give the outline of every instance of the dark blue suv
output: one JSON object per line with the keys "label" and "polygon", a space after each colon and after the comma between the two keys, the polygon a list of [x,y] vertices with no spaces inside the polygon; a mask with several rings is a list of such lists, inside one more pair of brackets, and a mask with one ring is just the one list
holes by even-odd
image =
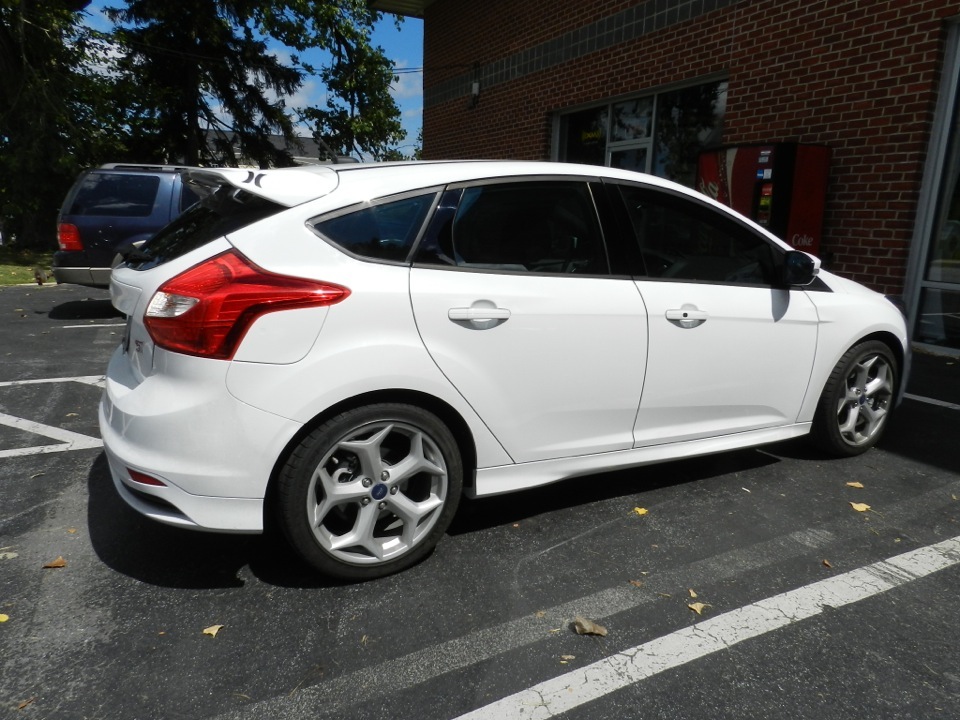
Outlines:
{"label": "dark blue suv", "polygon": [[52,271],[58,283],[71,283],[96,287],[107,287],[114,258],[146,240],[199,199],[183,181],[181,172],[190,168],[175,166],[138,165],[114,163],[83,171],[67,194],[58,217],[58,236],[59,252],[54,253]]}

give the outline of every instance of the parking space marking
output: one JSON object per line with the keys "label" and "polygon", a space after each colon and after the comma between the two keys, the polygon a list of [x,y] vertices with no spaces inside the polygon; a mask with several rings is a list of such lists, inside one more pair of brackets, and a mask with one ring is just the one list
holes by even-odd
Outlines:
{"label": "parking space marking", "polygon": [[[600,621],[622,612],[634,611],[657,601],[658,593],[671,593],[683,588],[709,585],[795,558],[805,557],[853,536],[846,520],[807,528],[747,546],[734,549],[652,575],[645,580],[646,592],[639,592],[632,586],[615,586],[565,602],[532,615],[522,616],[426,647],[388,661],[359,669],[285,696],[261,700],[243,708],[217,715],[217,720],[256,720],[278,717],[328,716],[358,703],[402,691],[452,672],[466,669],[509,652],[533,645],[551,636],[553,629],[567,626],[576,614]],[[960,481],[918,495],[887,508],[875,527],[899,525],[919,517],[928,517],[934,510],[956,502],[951,497],[960,492]]]}
{"label": "parking space marking", "polygon": [[56,427],[30,421],[21,418],[0,413],[0,424],[14,429],[60,441],[61,444],[8,449],[0,451],[0,458],[4,458],[78,450],[97,448],[103,447],[102,440]]}
{"label": "parking space marking", "polygon": [[960,410],[960,405],[932,398],[928,398],[923,396],[919,396],[908,393],[904,393],[903,397],[907,399],[950,409],[955,410]]}
{"label": "parking space marking", "polygon": [[681,666],[748,640],[819,615],[827,608],[837,608],[859,602],[940,571],[960,564],[960,536],[924,547],[745,606],[621,652],[587,666],[552,679],[461,716],[456,720],[541,720],[554,717],[663,672]]}
{"label": "parking space marking", "polygon": [[[60,428],[0,413],[0,425],[28,433],[60,441],[58,444],[26,447],[0,450],[0,459],[14,457],[99,448],[103,446],[102,440]],[[0,388],[51,383],[74,382],[102,388],[106,379],[102,375],[58,378],[36,379],[0,382]]]}
{"label": "parking space marking", "polygon": [[60,326],[59,330],[60,329],[70,329],[93,328],[102,328],[125,327],[127,323],[111,323],[109,324],[96,324],[76,325]]}
{"label": "parking space marking", "polygon": [[38,379],[21,380],[11,381],[0,381],[0,388],[27,385],[51,383],[74,382],[101,387],[104,387],[105,375],[94,375],[92,376],[84,376]]}

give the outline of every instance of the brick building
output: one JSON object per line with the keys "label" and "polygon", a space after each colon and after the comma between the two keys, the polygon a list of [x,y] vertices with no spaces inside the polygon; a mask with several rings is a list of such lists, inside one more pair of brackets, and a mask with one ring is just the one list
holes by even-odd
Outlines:
{"label": "brick building", "polygon": [[887,293],[905,295],[915,342],[960,355],[960,192],[957,187],[960,132],[956,101],[960,61],[960,0],[511,0],[375,0],[374,7],[424,19],[424,157],[568,160],[633,167],[695,185],[698,150],[719,145],[794,143],[825,145],[831,149],[820,254],[829,269]]}

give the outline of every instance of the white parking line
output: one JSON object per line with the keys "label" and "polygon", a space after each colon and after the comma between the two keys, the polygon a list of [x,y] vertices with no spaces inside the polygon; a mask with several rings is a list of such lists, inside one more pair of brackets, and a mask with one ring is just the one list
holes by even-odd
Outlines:
{"label": "white parking line", "polygon": [[[15,448],[0,451],[0,459],[5,458],[98,448],[103,446],[102,440],[56,427],[0,413],[0,424],[21,431],[60,441],[58,444]],[[59,378],[37,379],[0,382],[0,388],[51,383],[74,382],[103,388],[105,379],[103,375]]]}
{"label": "white parking line", "polygon": [[94,324],[78,325],[60,326],[60,329],[70,329],[93,328],[102,328],[121,327],[125,327],[127,323],[111,323],[109,324]]}
{"label": "white parking line", "polygon": [[946,408],[954,410],[960,410],[960,405],[932,398],[928,398],[923,396],[919,396],[908,393],[904,393],[903,397],[907,399]]}
{"label": "white parking line", "polygon": [[861,601],[942,570],[960,564],[960,536],[949,539],[751,604],[624,651],[582,668],[562,675],[461,716],[456,720],[543,720],[554,717],[660,673],[686,664],[745,641],[818,615],[827,607],[837,608]]}
{"label": "white parking line", "polygon": [[61,444],[8,449],[0,451],[0,458],[17,457],[21,456],[97,448],[103,447],[102,440],[56,427],[30,421],[21,418],[0,413],[0,424],[21,431],[61,441]]}
{"label": "white parking line", "polygon": [[9,381],[4,381],[0,382],[0,388],[24,385],[69,382],[78,382],[84,384],[97,386],[102,388],[105,381],[105,376],[101,375],[95,375],[93,376],[61,377],[61,378],[36,379]]}

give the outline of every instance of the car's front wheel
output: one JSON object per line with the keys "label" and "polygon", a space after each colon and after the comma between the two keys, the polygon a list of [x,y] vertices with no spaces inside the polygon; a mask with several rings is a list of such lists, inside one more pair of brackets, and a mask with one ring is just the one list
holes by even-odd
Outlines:
{"label": "car's front wheel", "polygon": [[813,440],[825,452],[838,456],[856,456],[876,445],[885,429],[895,396],[898,379],[896,362],[888,346],[878,341],[866,341],[849,349],[838,362],[826,383],[817,408],[812,431]]}
{"label": "car's front wheel", "polygon": [[456,510],[461,492],[463,471],[458,447],[448,428],[435,415],[415,406],[387,403],[357,408],[335,416],[316,428],[294,449],[279,476],[278,504],[281,526],[293,546],[309,564],[327,575],[348,579],[372,579],[405,569],[425,557],[442,537]]}

